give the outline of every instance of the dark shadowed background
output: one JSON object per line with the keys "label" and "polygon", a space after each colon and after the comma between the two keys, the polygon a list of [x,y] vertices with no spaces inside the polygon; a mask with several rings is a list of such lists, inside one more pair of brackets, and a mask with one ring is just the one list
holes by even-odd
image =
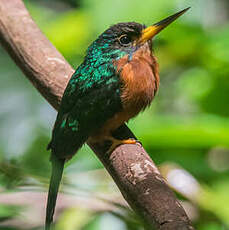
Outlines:
{"label": "dark shadowed background", "polygon": [[[229,2],[225,0],[165,0],[161,1],[141,0],[27,0],[26,5],[30,13],[41,29],[75,69],[82,60],[88,45],[110,25],[118,22],[135,21],[149,25],[188,6],[193,7],[188,12],[165,30],[154,41],[154,51],[160,65],[161,84],[159,92],[150,109],[146,111],[130,122],[129,126],[155,161],[182,203],[194,224],[198,230],[229,230],[229,224],[229,31]],[[51,107],[32,86],[0,46],[0,230],[42,229],[45,205],[50,173],[49,153],[45,150],[49,140],[56,113]],[[135,215],[128,209],[117,188],[96,157],[88,147],[84,147],[68,164],[65,171],[61,195],[58,201],[56,230],[139,230],[144,228]]]}

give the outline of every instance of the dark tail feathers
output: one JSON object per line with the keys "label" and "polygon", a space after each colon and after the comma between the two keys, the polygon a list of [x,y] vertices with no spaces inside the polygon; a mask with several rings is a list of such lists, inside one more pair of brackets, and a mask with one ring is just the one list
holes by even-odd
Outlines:
{"label": "dark tail feathers", "polygon": [[52,171],[49,188],[48,198],[46,210],[46,215],[45,230],[50,230],[51,225],[53,221],[53,217],[55,209],[57,196],[61,179],[62,177],[64,166],[65,160],[63,159],[59,159],[54,155],[56,154],[52,154],[51,160],[52,164]]}

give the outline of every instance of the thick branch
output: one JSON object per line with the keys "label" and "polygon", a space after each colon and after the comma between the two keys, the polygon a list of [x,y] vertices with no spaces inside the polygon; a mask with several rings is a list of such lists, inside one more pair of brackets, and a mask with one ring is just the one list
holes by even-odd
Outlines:
{"label": "thick branch", "polygon": [[[158,171],[155,165],[142,147],[138,145],[123,145],[117,148],[111,155],[105,154],[105,148],[89,144],[111,175],[118,186],[123,195],[135,212],[139,214],[148,225],[157,229],[166,230],[184,230],[193,229],[188,218],[183,209],[166,183]],[[24,5],[21,0],[0,0],[0,42],[27,77],[48,102],[56,109],[58,109],[59,103],[69,78],[74,71],[71,67],[41,32],[31,18]],[[119,137],[132,137],[133,135],[129,129],[125,125],[117,131],[115,135]]]}

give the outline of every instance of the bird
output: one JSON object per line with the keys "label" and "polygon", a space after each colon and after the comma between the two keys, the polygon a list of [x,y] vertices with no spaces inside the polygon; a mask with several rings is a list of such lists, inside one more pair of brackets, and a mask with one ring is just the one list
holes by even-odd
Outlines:
{"label": "bird", "polygon": [[111,145],[107,153],[112,152],[118,145],[125,144],[134,144],[138,141],[134,139],[118,140],[112,136],[112,132],[147,108],[151,103],[157,93],[159,86],[159,69],[157,61],[152,50],[152,39],[156,35],[188,10],[189,7],[152,25],[147,27],[142,24],[134,22],[120,23],[113,25],[103,32],[88,48],[84,59],[70,79],[63,95],[52,133],[52,137],[47,149],[51,151],[51,157],[52,169],[46,209],[46,213],[45,230],[49,230],[51,228],[59,187],[63,172],[65,162],[72,158],[77,151],[81,148],[84,143],[88,141],[98,143],[105,141],[110,141]]}

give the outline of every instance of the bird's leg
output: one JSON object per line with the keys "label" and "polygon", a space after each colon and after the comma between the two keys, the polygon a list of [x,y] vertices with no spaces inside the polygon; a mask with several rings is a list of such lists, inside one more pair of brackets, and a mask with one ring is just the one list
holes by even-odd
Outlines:
{"label": "bird's leg", "polygon": [[104,134],[97,135],[89,138],[88,141],[96,144],[97,143],[104,143],[106,141],[110,141],[111,143],[111,145],[107,152],[108,153],[110,153],[115,150],[114,149],[120,145],[125,144],[133,144],[140,143],[138,144],[142,145],[141,142],[133,138],[132,138],[121,140],[115,138],[109,133],[102,133]]}
{"label": "bird's leg", "polygon": [[108,153],[110,153],[114,151],[114,149],[120,145],[125,144],[133,144],[140,143],[140,142],[133,138],[121,140],[117,139],[112,136],[106,136],[105,139],[111,141],[112,143],[112,144],[107,152]]}

